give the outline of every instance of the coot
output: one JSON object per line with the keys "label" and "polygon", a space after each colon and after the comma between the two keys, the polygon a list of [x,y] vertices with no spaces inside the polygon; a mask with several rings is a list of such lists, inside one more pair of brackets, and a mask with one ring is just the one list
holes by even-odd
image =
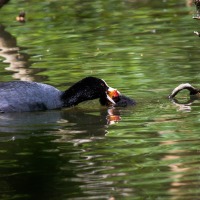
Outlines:
{"label": "coot", "polygon": [[36,82],[18,81],[4,82],[0,83],[0,112],[4,113],[5,112],[24,112],[44,110],[48,110],[74,106],[84,101],[99,98],[102,105],[105,105],[107,101],[111,102],[114,106],[115,102],[113,99],[121,95],[117,90],[112,88],[108,86],[104,80],[98,78],[92,77],[86,77],[75,84],[65,91],[61,91],[50,85]]}

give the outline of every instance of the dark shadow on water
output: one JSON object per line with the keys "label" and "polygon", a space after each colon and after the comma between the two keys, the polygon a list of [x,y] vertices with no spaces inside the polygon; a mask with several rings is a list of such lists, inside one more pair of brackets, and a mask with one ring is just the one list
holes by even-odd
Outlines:
{"label": "dark shadow on water", "polygon": [[[119,110],[112,111],[102,108],[94,113],[88,110],[76,108],[71,108],[71,109],[42,112],[24,113],[10,113],[0,115],[0,141],[1,145],[0,150],[1,161],[0,168],[0,189],[1,187],[0,197],[7,195],[8,198],[18,197],[21,199],[58,199],[67,198],[67,194],[80,194],[82,193],[79,182],[74,180],[77,175],[74,170],[78,165],[69,161],[74,160],[74,154],[79,155],[80,148],[77,148],[77,142],[82,143],[87,139],[92,141],[100,138],[104,138],[106,132],[109,124],[111,122],[109,113],[115,113],[116,118],[117,120],[117,112],[119,117]],[[65,193],[64,197],[58,196]],[[63,179],[68,178],[67,182]],[[6,152],[2,151],[6,148]],[[63,154],[63,148],[65,153]]]}

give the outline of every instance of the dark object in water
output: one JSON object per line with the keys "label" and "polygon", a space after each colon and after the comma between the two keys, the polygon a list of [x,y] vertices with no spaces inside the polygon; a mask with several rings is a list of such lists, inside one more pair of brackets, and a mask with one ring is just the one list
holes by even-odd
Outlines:
{"label": "dark object in water", "polygon": [[200,18],[200,0],[193,0],[194,3],[196,7],[196,16],[192,18],[195,19],[199,20]]}
{"label": "dark object in water", "polygon": [[169,96],[169,99],[173,99],[179,92],[185,89],[189,90],[190,94],[190,96],[196,97],[199,98],[200,96],[200,90],[194,87],[188,83],[183,83],[185,84],[181,84],[175,88]]}
{"label": "dark object in water", "polygon": [[4,5],[10,1],[8,0],[0,0],[0,8]]}
{"label": "dark object in water", "polygon": [[118,101],[115,101],[115,99],[112,100],[114,100],[116,104],[115,103],[114,107],[123,107],[132,106],[136,105],[136,101],[126,96],[122,95],[121,94],[118,98]]}
{"label": "dark object in water", "polygon": [[123,107],[132,106],[136,105],[136,101],[124,95],[119,94],[118,96],[113,96],[112,99],[115,103],[116,104],[111,104],[111,102],[107,100],[100,99],[100,103],[103,105],[118,107]]}
{"label": "dark object in water", "polygon": [[200,6],[200,0],[193,0],[195,5],[198,6]]}
{"label": "dark object in water", "polygon": [[22,10],[16,18],[17,21],[20,22],[25,22],[26,21],[25,18],[25,12],[23,11]]}

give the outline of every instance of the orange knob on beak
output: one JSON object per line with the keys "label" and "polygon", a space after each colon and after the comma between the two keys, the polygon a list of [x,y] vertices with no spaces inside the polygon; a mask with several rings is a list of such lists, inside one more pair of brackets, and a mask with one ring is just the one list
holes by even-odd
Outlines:
{"label": "orange knob on beak", "polygon": [[114,100],[112,99],[119,97],[120,93],[118,90],[110,87],[109,88],[107,91],[107,98],[112,104],[116,104]]}

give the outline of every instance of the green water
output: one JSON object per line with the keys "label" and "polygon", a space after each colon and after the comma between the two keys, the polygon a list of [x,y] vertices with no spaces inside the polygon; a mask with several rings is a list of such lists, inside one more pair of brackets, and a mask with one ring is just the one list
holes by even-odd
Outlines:
{"label": "green water", "polygon": [[[70,199],[76,200],[101,199],[119,200],[160,199],[199,199],[200,175],[199,165],[200,161],[200,102],[196,101],[191,105],[179,105],[168,100],[167,95],[180,83],[188,82],[195,86],[200,88],[199,70],[199,38],[192,32],[199,31],[199,22],[192,19],[196,8],[187,6],[186,1],[128,0],[120,1],[114,0],[74,1],[54,0],[34,1],[13,0],[0,9],[0,81],[21,80],[36,81],[51,84],[63,90],[82,78],[88,76],[95,76],[103,79],[111,86],[137,101],[137,107],[110,109],[99,105],[98,100],[83,103],[74,108],[43,112],[4,114],[0,116],[0,199],[4,200],[19,199],[47,199],[51,200]],[[26,12],[26,22],[21,24],[14,19],[22,9]],[[189,93],[184,92],[179,95],[180,102],[187,102]]]}

